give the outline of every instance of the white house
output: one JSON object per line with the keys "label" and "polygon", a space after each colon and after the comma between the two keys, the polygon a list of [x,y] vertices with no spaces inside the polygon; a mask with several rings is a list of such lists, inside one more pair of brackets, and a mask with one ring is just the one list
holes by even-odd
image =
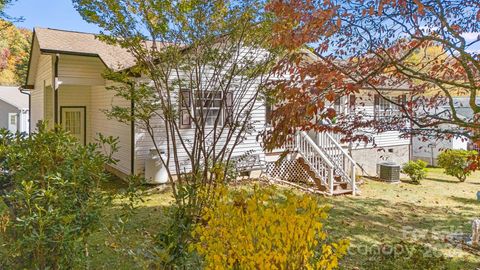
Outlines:
{"label": "white house", "polygon": [[[84,143],[92,142],[98,133],[118,137],[120,149],[114,156],[120,161],[110,169],[119,176],[140,173],[144,173],[150,150],[153,145],[148,135],[133,123],[123,124],[107,118],[104,111],[114,104],[127,107],[131,105],[130,101],[115,97],[113,92],[105,89],[113,83],[102,78],[102,73],[105,69],[122,70],[133,66],[135,62],[131,55],[124,49],[106,44],[96,39],[94,34],[42,28],[36,28],[34,32],[27,81],[23,89],[28,90],[31,96],[31,123],[32,133],[39,121],[46,120],[50,123],[58,123]],[[298,134],[294,144],[296,159],[304,160],[286,170],[303,170],[303,175],[309,175],[320,180],[320,185],[325,185],[327,190],[333,191],[333,186],[341,185],[333,181],[343,182],[350,193],[355,187],[355,174],[363,172],[374,175],[378,163],[388,160],[401,164],[409,160],[410,140],[400,139],[398,130],[375,135],[375,144],[361,145],[341,145],[334,134]],[[270,163],[266,172],[278,176],[285,172],[285,168],[280,169],[272,165],[280,153],[265,153],[257,138],[258,133],[266,128],[266,106],[259,100],[252,116],[256,132],[249,135],[235,151],[234,155],[240,155],[249,151],[257,153],[260,161]],[[370,111],[372,116],[391,109],[389,105],[366,94],[362,101],[363,110]],[[180,136],[192,136],[187,125]],[[391,91],[392,95],[401,95],[403,90]],[[345,99],[339,106],[348,106]],[[379,152],[379,146],[385,150]]]}
{"label": "white house", "polygon": [[5,128],[12,132],[29,133],[29,98],[27,94],[21,93],[17,87],[4,86],[0,86],[0,128]]}
{"label": "white house", "polygon": [[[413,155],[413,159],[418,160],[424,160],[433,166],[437,166],[437,159],[439,154],[444,151],[449,149],[460,150],[466,150],[473,149],[480,150],[472,144],[468,138],[460,136],[456,136],[450,139],[425,138],[424,136],[414,136],[412,141]],[[466,121],[473,121],[473,112],[469,104],[469,98],[465,97],[453,97],[455,109],[458,116]],[[455,126],[444,124],[438,127],[448,130],[452,130]],[[442,112],[443,110],[448,111],[450,110],[448,106],[439,108]],[[477,99],[477,104],[480,104],[480,98]]]}

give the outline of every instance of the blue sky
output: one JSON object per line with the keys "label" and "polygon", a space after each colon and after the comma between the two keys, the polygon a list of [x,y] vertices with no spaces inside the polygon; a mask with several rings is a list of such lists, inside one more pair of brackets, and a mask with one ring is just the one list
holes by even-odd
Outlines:
{"label": "blue sky", "polygon": [[[21,27],[32,29],[36,26],[53,28],[93,33],[97,33],[101,30],[94,25],[86,23],[74,8],[71,0],[17,0],[6,10],[8,15],[16,17],[24,17],[24,21],[15,24]],[[477,39],[478,33],[466,33],[464,35],[468,42]],[[480,41],[469,49],[473,51],[480,51]]]}
{"label": "blue sky", "polygon": [[8,15],[16,17],[24,16],[24,21],[15,24],[18,26],[31,29],[36,26],[54,28],[77,31],[97,33],[99,32],[99,28],[94,25],[86,23],[74,8],[71,0],[16,0],[6,11]]}

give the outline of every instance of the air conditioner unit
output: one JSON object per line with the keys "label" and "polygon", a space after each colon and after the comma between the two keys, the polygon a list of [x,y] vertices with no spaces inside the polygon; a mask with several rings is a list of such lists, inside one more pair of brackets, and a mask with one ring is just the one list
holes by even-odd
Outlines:
{"label": "air conditioner unit", "polygon": [[379,178],[387,182],[399,182],[400,180],[400,165],[397,164],[392,162],[384,162],[386,163],[382,163],[378,164],[379,168]]}

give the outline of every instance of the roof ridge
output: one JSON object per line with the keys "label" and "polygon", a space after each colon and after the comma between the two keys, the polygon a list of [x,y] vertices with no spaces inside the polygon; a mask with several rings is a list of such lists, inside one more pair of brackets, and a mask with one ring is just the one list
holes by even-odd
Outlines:
{"label": "roof ridge", "polygon": [[98,33],[85,32],[73,30],[62,29],[46,27],[34,27],[35,30],[38,29],[48,30],[62,32],[74,33],[78,34],[93,35],[101,35]]}

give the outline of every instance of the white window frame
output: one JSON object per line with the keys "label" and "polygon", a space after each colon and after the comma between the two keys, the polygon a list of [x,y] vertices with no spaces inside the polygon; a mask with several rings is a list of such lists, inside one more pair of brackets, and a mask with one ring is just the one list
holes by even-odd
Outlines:
{"label": "white window frame", "polygon": [[[191,116],[199,117],[202,113],[203,115],[205,127],[213,127],[218,116],[220,117],[218,125],[222,126],[227,118],[232,117],[233,98],[233,94],[229,92],[225,94],[223,91],[205,91],[201,93],[202,96],[197,95],[194,100],[191,97],[191,92],[188,90],[181,90],[180,93],[179,103],[180,107],[180,115],[179,120],[181,128],[192,128]],[[208,97],[213,94],[217,97],[212,98]]]}
{"label": "white window frame", "polygon": [[393,100],[397,99],[398,102],[402,103],[404,98],[404,95],[396,96],[388,96],[384,98],[376,93],[375,98],[377,101],[378,99],[378,105],[376,101],[374,103],[374,118],[377,119],[387,119],[392,117],[401,116],[401,111],[399,106],[389,101],[389,100]]}
{"label": "white window frame", "polygon": [[211,127],[215,126],[215,122],[219,116],[218,125],[223,125],[223,112],[222,114],[223,106],[222,107],[223,99],[223,92],[219,91],[206,91],[202,93],[203,98],[199,96],[195,97],[195,116],[198,117],[203,113],[203,120],[205,124],[205,127]]}
{"label": "white window frame", "polygon": [[[17,132],[18,130],[19,125],[18,122],[19,120],[18,113],[8,113],[8,124],[7,126],[9,131],[13,132]],[[15,119],[15,123],[13,124],[11,123],[12,117]],[[13,130],[9,127],[11,126],[15,126],[15,130]]]}

